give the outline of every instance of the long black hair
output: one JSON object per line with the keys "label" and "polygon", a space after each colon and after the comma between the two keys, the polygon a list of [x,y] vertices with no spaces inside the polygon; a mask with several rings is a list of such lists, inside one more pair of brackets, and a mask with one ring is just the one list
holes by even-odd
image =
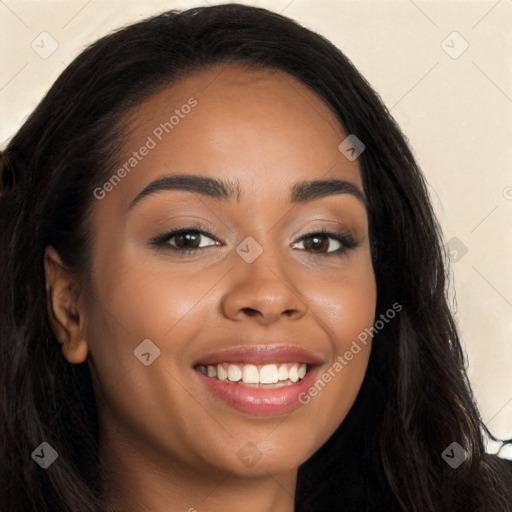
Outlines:
{"label": "long black hair", "polygon": [[[15,174],[15,189],[0,199],[2,268],[0,280],[1,390],[1,511],[73,512],[109,510],[103,494],[97,438],[97,416],[87,363],[72,366],[64,358],[49,325],[43,263],[45,246],[52,245],[64,260],[85,282],[89,276],[93,235],[89,223],[95,188],[104,183],[116,168],[119,151],[126,136],[124,123],[127,113],[161,88],[167,87],[191,73],[221,64],[236,63],[288,73],[310,87],[332,110],[347,134],[354,134],[367,146],[359,159],[368,208],[372,258],[377,284],[376,319],[397,302],[403,309],[385,328],[375,333],[368,369],[358,397],[347,417],[326,444],[299,469],[296,497],[296,512],[319,511],[512,511],[512,496],[503,479],[499,460],[485,456],[482,435],[484,428],[471,393],[457,331],[446,301],[447,270],[441,231],[434,215],[423,177],[397,124],[370,85],[339,50],[319,35],[282,16],[259,8],[233,4],[167,12],[122,29],[93,43],[69,65],[3,152]],[[44,471],[32,460],[31,453],[44,440],[60,454],[56,462]],[[455,470],[440,455],[454,441],[467,452],[467,459]]]}

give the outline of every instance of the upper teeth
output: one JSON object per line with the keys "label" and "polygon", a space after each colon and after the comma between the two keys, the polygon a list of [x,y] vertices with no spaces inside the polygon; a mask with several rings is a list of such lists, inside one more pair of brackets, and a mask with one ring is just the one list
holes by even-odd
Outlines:
{"label": "upper teeth", "polygon": [[251,384],[267,384],[276,383],[289,380],[296,382],[304,377],[307,371],[307,365],[303,363],[268,364],[264,365],[244,364],[222,363],[214,366],[212,365],[205,366],[201,364],[198,368],[201,372],[209,377],[216,378],[223,381],[228,380],[232,382],[241,382]]}

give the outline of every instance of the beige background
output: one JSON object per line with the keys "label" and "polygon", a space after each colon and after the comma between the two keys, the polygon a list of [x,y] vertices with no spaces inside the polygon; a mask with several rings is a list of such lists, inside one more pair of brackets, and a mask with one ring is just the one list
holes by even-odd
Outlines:
{"label": "beige background", "polygon": [[[428,180],[431,197],[453,257],[451,267],[453,308],[468,357],[470,378],[484,420],[496,436],[512,437],[512,243],[512,14],[512,0],[472,1],[435,1],[254,0],[239,2],[269,8],[295,19],[327,37],[349,57],[377,91],[404,131]],[[4,147],[58,76],[85,45],[118,27],[164,10],[225,3],[211,0],[131,2],[116,0],[38,1],[4,0],[0,2],[0,26],[2,37],[0,79],[0,149]],[[501,453],[512,459],[512,448]],[[492,442],[487,450],[495,451]]]}

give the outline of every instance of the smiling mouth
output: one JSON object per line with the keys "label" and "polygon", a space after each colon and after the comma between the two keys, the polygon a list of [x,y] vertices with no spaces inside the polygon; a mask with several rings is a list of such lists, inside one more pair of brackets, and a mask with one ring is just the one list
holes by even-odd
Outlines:
{"label": "smiling mouth", "polygon": [[309,364],[303,363],[292,362],[288,363],[267,364],[261,365],[238,363],[221,363],[214,365],[199,365],[194,368],[204,375],[215,380],[249,387],[273,389],[292,385],[302,380],[311,368]]}

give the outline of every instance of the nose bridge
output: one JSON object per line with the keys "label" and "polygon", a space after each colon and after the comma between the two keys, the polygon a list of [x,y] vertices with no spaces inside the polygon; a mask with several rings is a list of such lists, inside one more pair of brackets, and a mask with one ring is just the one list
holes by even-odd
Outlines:
{"label": "nose bridge", "polygon": [[287,262],[288,258],[284,246],[283,248],[275,229],[265,233],[261,231],[254,236],[248,236],[237,246],[236,251],[238,256],[241,261],[236,261],[235,265],[239,266],[244,275],[246,280],[254,279],[261,282],[266,282],[271,285],[278,283],[279,287],[284,286],[293,287],[293,282],[287,272]]}
{"label": "nose bridge", "polygon": [[297,292],[290,274],[286,268],[287,263],[281,247],[272,237],[271,232],[267,234],[259,237],[259,241],[252,237],[247,237],[237,247],[234,263],[235,267],[236,280],[226,296],[224,302],[225,313],[233,318],[245,315],[252,316],[257,314],[262,321],[274,321],[283,315],[301,317],[306,309]]}

